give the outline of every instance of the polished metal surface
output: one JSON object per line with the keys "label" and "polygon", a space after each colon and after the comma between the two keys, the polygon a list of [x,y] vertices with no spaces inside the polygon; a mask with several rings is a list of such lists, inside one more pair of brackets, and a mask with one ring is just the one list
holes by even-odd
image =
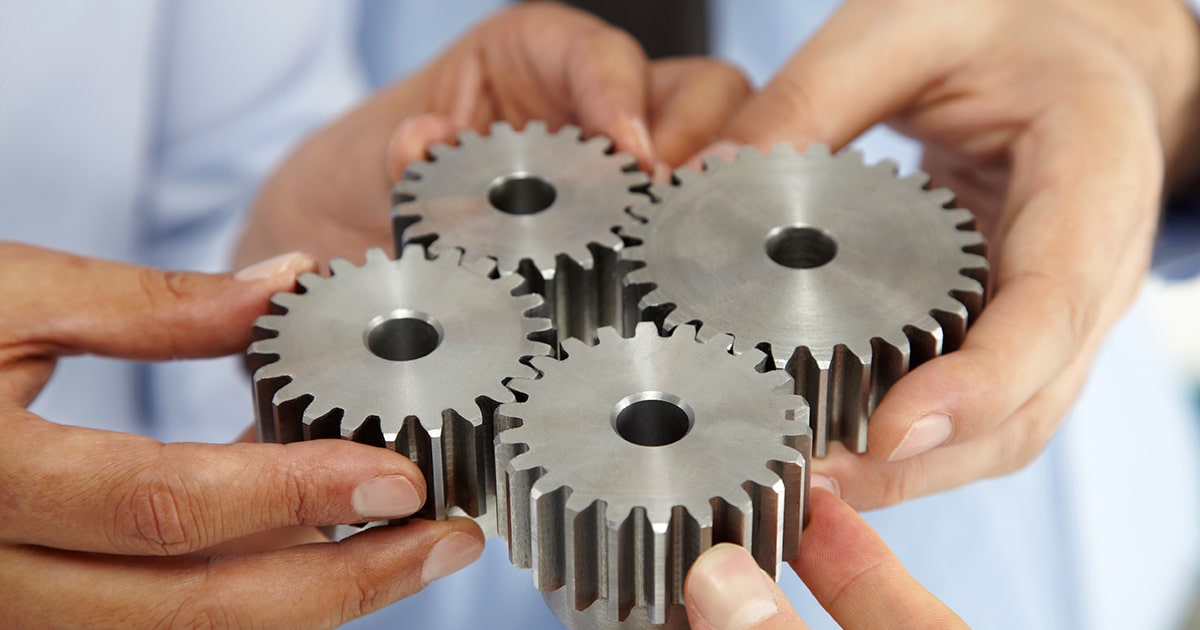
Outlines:
{"label": "polished metal surface", "polygon": [[542,304],[538,295],[513,295],[522,290],[523,278],[509,273],[494,280],[495,264],[485,259],[469,267],[461,266],[459,250],[445,250],[435,259],[428,259],[416,245],[393,261],[380,249],[369,250],[361,268],[341,258],[330,262],[331,278],[308,273],[299,279],[300,291],[272,296],[272,314],[258,318],[248,359],[253,370],[260,436],[263,441],[283,442],[338,437],[397,450],[418,464],[426,476],[429,496],[421,515],[435,519],[460,512],[480,518],[494,496],[493,415],[496,405],[516,400],[505,384],[510,377],[529,377],[533,370],[519,361],[524,357],[548,354],[550,347],[534,340],[549,329],[549,321],[525,316]]}
{"label": "polished metal surface", "polygon": [[837,439],[853,452],[866,451],[867,420],[889,387],[908,370],[961,344],[968,325],[982,307],[988,267],[982,236],[973,229],[974,216],[967,210],[949,207],[955,197],[946,189],[928,190],[924,173],[899,179],[891,162],[866,167],[857,153],[831,154],[821,145],[799,154],[788,145],[778,145],[768,156],[746,147],[732,163],[715,157],[705,162],[704,170],[679,169],[672,184],[652,188],[659,203],[645,203],[630,210],[646,222],[631,224],[624,233],[645,243],[625,250],[626,257],[643,261],[646,266],[627,275],[641,299],[643,315],[668,328],[698,320],[702,339],[733,335],[732,348],[739,353],[768,352],[765,369],[785,369],[795,377],[795,391],[811,404],[815,455],[825,456],[830,442]]}
{"label": "polished metal surface", "polygon": [[728,338],[699,342],[692,327],[680,327],[669,337],[660,337],[654,324],[645,323],[627,340],[610,328],[601,328],[598,345],[589,348],[575,339],[564,342],[570,357],[562,361],[539,357],[532,364],[543,374],[535,380],[513,380],[512,387],[528,395],[527,402],[502,404],[496,414],[497,515],[500,534],[509,542],[512,563],[533,570],[534,582],[561,620],[572,628],[686,628],[682,588],[687,570],[698,555],[717,542],[745,545],[768,573],[778,577],[781,564],[797,555],[807,490],[810,435],[804,399],[779,390],[791,380],[782,372],[762,374],[755,369],[763,356],[752,350],[737,356],[727,352]]}
{"label": "polished metal surface", "polygon": [[618,256],[625,243],[613,230],[628,218],[624,211],[647,198],[642,192],[650,183],[630,155],[610,152],[611,142],[601,136],[582,141],[580,129],[569,125],[549,134],[544,123],[532,120],[520,132],[503,122],[494,124],[486,137],[469,130],[460,133],[457,147],[441,144],[429,148],[430,161],[410,163],[404,180],[395,187],[393,217],[397,251],[410,242],[428,243],[432,252],[455,246],[467,252],[468,262],[484,257],[495,259],[501,273],[515,271],[528,278],[532,290],[543,295],[559,337],[594,341],[596,327],[611,326],[632,331],[636,309],[626,305],[621,279],[629,268]]}

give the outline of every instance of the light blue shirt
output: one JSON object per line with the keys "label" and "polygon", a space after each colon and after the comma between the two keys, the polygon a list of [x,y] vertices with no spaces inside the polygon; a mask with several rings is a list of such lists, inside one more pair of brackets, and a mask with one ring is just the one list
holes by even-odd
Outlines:
{"label": "light blue shirt", "polygon": [[[32,3],[0,0],[0,196],[0,238],[38,243],[92,255],[179,268],[225,268],[241,212],[260,181],[299,139],[367,94],[371,86],[417,67],[477,19],[502,4],[496,1],[417,2],[294,0],[207,0]],[[974,626],[982,628],[1162,628],[1177,621],[1200,559],[1200,450],[1172,364],[1157,348],[1144,305],[1138,303],[1108,338],[1075,411],[1037,462],[1015,475],[872,513],[867,517],[917,577]],[[252,422],[247,384],[236,359],[149,366],[86,358],[65,360],[35,409],[56,421],[147,433],[166,440],[227,441]],[[526,572],[509,567],[501,541],[492,539],[482,561],[411,598],[356,623],[355,627],[462,628],[557,628]],[[833,8],[833,2],[715,2],[714,35],[717,53],[740,64],[761,84]],[[859,144],[871,159],[898,157],[911,170],[919,148],[885,131],[872,131]],[[783,585],[812,627],[833,627],[797,579],[789,575]]]}

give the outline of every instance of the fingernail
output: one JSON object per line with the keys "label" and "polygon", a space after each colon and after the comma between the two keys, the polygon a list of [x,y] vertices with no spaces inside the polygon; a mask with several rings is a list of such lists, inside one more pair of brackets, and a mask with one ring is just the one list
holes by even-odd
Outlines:
{"label": "fingernail", "polygon": [[693,159],[688,162],[688,166],[695,169],[701,169],[705,160],[715,156],[730,162],[736,160],[739,147],[738,144],[728,140],[721,140],[711,144],[696,155]]}
{"label": "fingernail", "polygon": [[690,569],[688,584],[689,593],[696,606],[697,611],[710,626],[717,630],[744,630],[760,623],[776,614],[778,610],[771,581],[744,548],[729,544],[719,544],[700,556]]}
{"label": "fingernail", "polygon": [[310,257],[300,252],[289,252],[255,263],[240,270],[235,275],[236,279],[242,281],[253,281],[267,279],[289,270],[295,271],[303,267],[308,267],[312,265]]}
{"label": "fingernail", "polygon": [[422,505],[423,501],[411,481],[399,474],[371,479],[360,483],[353,491],[351,501],[353,509],[361,516],[371,518],[395,518],[408,516],[416,512]]}
{"label": "fingernail", "polygon": [[831,477],[817,473],[812,473],[810,481],[811,488],[820,488],[828,491],[840,497],[840,487],[836,480]]}
{"label": "fingernail", "polygon": [[475,561],[482,553],[483,545],[475,538],[466,534],[456,532],[448,535],[437,542],[426,557],[421,572],[421,581],[425,585],[458,571]]}
{"label": "fingernail", "polygon": [[652,160],[654,154],[652,140],[645,123],[639,118],[633,118],[628,121],[628,125],[633,135],[635,144],[630,150],[636,155],[646,159]]}
{"label": "fingernail", "polygon": [[888,457],[888,461],[894,461],[906,459],[926,452],[944,443],[950,438],[953,428],[950,417],[944,414],[936,413],[927,415],[913,423],[900,443]]}

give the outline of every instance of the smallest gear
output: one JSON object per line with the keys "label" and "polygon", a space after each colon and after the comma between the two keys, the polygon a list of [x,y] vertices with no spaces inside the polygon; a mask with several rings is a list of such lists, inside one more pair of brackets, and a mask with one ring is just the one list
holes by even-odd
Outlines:
{"label": "smallest gear", "polygon": [[537,295],[522,295],[523,279],[511,274],[495,278],[494,263],[484,260],[468,268],[460,265],[461,252],[452,249],[433,259],[414,246],[402,259],[390,260],[381,249],[368,250],[363,267],[338,258],[330,262],[331,277],[304,274],[295,293],[279,293],[271,298],[271,314],[258,318],[247,361],[254,373],[255,398],[261,441],[289,442],[326,438],[340,438],[395,450],[413,460],[425,474],[428,498],[420,516],[440,519],[458,513],[481,518],[494,496],[493,415],[497,405],[516,400],[506,384],[511,377],[528,376],[532,370],[520,360],[549,353],[549,346],[536,340],[549,332],[549,321],[525,316],[542,305]]}
{"label": "smallest gear", "polygon": [[457,146],[439,144],[429,148],[429,160],[409,164],[405,178],[394,189],[393,221],[397,252],[410,243],[426,243],[433,253],[456,247],[467,252],[469,262],[483,258],[495,259],[499,273],[515,272],[525,277],[531,290],[543,296],[559,339],[577,338],[594,344],[597,327],[614,326],[631,334],[636,320],[636,301],[627,297],[622,278],[633,267],[619,258],[625,243],[614,230],[628,218],[624,211],[646,199],[649,176],[636,170],[636,161],[628,154],[612,152],[611,140],[598,136],[583,141],[580,128],[569,125],[551,133],[543,121],[529,121],[521,131],[504,121],[493,124],[487,137],[470,130],[459,133]]}

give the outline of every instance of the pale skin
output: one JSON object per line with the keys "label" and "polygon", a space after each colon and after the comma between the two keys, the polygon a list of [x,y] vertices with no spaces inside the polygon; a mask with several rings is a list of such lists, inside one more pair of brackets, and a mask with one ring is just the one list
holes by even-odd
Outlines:
{"label": "pale skin", "polygon": [[[1194,21],[1176,2],[850,0],[764,91],[752,96],[742,75],[725,65],[698,59],[649,63],[629,38],[580,14],[553,6],[518,6],[480,25],[423,71],[387,90],[312,138],[265,184],[237,253],[240,265],[298,248],[314,254],[277,259],[246,279],[161,272],[61,255],[20,245],[0,244],[6,300],[0,303],[0,424],[11,437],[0,464],[0,590],[23,605],[0,608],[0,625],[127,625],[131,622],[330,626],[400,599],[477,556],[481,535],[470,522],[421,523],[367,532],[340,544],[310,543],[279,550],[231,552],[242,537],[287,526],[344,523],[403,514],[425,498],[422,480],[412,463],[393,453],[341,442],[288,445],[162,445],[146,438],[56,425],[24,409],[48,379],[57,356],[87,352],[136,359],[167,359],[241,352],[269,294],[290,287],[296,275],[337,254],[358,258],[366,247],[388,244],[387,190],[406,164],[462,127],[485,128],[490,120],[570,122],[611,137],[646,168],[682,163],[719,139],[764,145],[777,140],[842,144],[880,120],[927,143],[926,169],[976,211],[991,241],[993,300],[959,352],[921,366],[892,389],[873,419],[868,456],[836,452],[816,467],[858,509],[878,507],[1020,468],[1039,453],[1075,396],[1099,341],[1130,300],[1145,272],[1161,189],[1191,180],[1190,146],[1199,58]],[[911,580],[878,539],[829,493],[816,492],[802,557],[793,565],[821,601],[846,627],[903,626],[915,618],[954,628],[954,615]],[[726,629],[802,627],[776,590],[775,606],[723,617],[703,566],[737,569],[737,552],[722,546],[703,558],[688,583],[690,613],[699,627]],[[913,427],[930,416],[944,416],[934,431]],[[839,563],[857,559],[855,575],[837,573]],[[873,608],[881,592],[893,608]]]}

